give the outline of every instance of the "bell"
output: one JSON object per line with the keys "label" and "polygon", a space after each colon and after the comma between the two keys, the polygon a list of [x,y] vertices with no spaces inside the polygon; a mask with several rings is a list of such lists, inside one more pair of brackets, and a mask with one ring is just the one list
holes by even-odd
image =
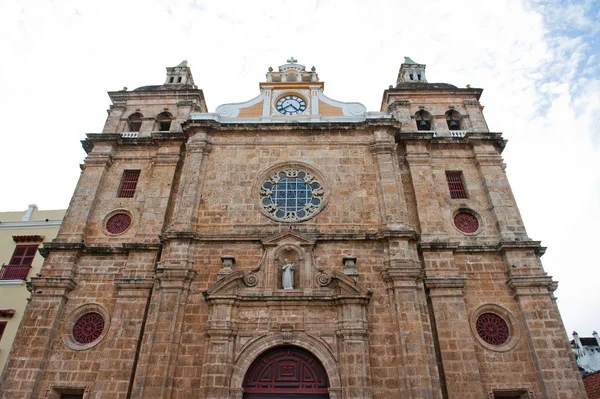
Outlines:
{"label": "bell", "polygon": [[454,120],[450,120],[448,123],[449,129],[452,130],[459,130],[459,124]]}
{"label": "bell", "polygon": [[419,121],[418,130],[429,130],[429,124],[426,120],[422,119]]}

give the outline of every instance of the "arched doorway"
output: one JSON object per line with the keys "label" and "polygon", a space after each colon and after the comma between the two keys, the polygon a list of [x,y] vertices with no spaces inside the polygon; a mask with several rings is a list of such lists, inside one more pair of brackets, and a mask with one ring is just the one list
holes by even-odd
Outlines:
{"label": "arched doorway", "polygon": [[245,376],[243,384],[244,392],[243,399],[329,399],[328,391],[329,383],[327,375],[321,362],[310,353],[298,347],[285,346],[274,348],[263,353],[252,363]]}

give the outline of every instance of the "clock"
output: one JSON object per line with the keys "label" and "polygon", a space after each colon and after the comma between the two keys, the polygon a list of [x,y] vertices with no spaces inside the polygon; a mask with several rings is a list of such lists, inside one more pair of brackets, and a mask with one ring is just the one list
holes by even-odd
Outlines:
{"label": "clock", "polygon": [[276,109],[280,114],[288,116],[292,116],[302,114],[306,109],[306,103],[304,99],[298,96],[294,95],[287,95],[282,97],[277,101],[276,105]]}

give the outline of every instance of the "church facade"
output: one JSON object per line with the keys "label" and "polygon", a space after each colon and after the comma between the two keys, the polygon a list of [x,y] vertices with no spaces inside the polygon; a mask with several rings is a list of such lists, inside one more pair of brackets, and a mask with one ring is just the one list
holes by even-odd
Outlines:
{"label": "church facade", "polygon": [[102,133],[88,134],[83,143],[87,158],[57,239],[44,244],[42,274],[31,279],[32,295],[0,384],[3,398],[305,398],[309,399],[418,398],[584,398],[585,394],[553,294],[557,284],[545,272],[539,260],[545,249],[528,237],[505,174],[501,154],[506,140],[488,130],[479,101],[482,90],[426,81],[425,66],[407,58],[401,66],[396,86],[384,91],[381,112],[368,112],[362,104],[329,99],[314,67],[309,70],[292,58],[275,71],[270,67],[258,96],[244,103],[224,104],[209,114],[202,91],[196,87],[187,62],[168,68],[165,84],[109,93],[112,104]]}

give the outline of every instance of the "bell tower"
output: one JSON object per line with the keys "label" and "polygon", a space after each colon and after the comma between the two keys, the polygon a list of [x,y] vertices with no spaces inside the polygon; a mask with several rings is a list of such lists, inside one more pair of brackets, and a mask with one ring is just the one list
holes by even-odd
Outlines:
{"label": "bell tower", "polygon": [[412,82],[416,82],[427,83],[425,72],[426,65],[417,63],[409,57],[404,57],[404,63],[402,63],[399,72],[397,80],[397,85],[400,85],[402,83]]}

